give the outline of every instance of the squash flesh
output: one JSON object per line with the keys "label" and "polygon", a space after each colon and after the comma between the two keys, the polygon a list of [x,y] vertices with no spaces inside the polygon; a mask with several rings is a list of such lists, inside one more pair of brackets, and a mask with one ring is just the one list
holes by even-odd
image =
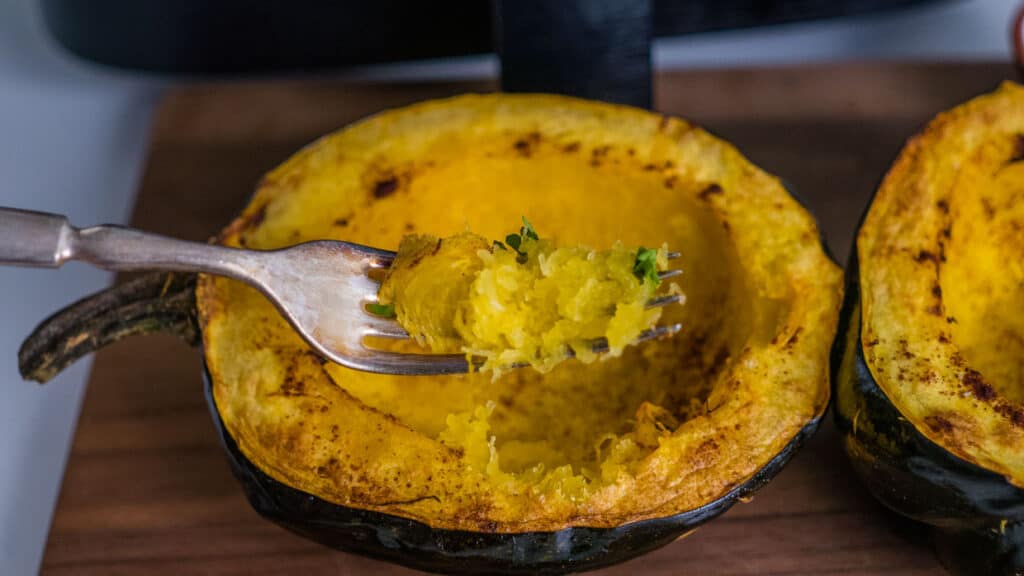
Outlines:
{"label": "squash flesh", "polygon": [[[952,336],[968,365],[976,368],[1000,395],[1015,403],[1024,402],[1024,165],[1017,161],[1006,164],[1006,159],[1017,154],[1018,135],[983,150],[963,168],[951,195],[952,201],[951,212],[957,215],[950,232],[954,239],[947,248],[947,260],[940,271],[940,283],[949,316],[957,320],[951,325]],[[987,168],[992,174],[983,174]]]}
{"label": "squash flesh", "polygon": [[445,239],[430,235],[406,235],[400,242],[396,259],[392,264],[378,294],[379,301],[383,304],[393,306],[398,321],[418,343],[438,353],[459,352],[465,339],[458,329],[455,319],[466,300],[476,279],[482,270],[484,263],[477,253],[491,248],[488,240],[470,233],[462,233]]}
{"label": "squash flesh", "polygon": [[556,240],[604,247],[612,244],[681,246],[687,306],[665,310],[664,322],[682,322],[688,329],[672,340],[626,349],[617,361],[559,365],[545,376],[516,370],[492,382],[488,374],[409,379],[360,373],[318,361],[257,293],[232,281],[203,277],[197,294],[215,400],[226,427],[247,457],[275,478],[335,503],[414,518],[435,527],[506,532],[561,529],[567,525],[608,526],[690,510],[720,497],[772,459],[827,404],[827,352],[836,324],[841,272],[822,253],[814,223],[774,179],[749,164],[734,149],[689,124],[630,109],[554,97],[488,96],[425,104],[372,119],[311,146],[267,176],[252,203],[222,238],[225,244],[270,248],[314,238],[336,238],[390,248],[411,231],[447,236],[467,228],[497,239],[507,230],[508,216],[527,211],[538,229],[552,231]]}
{"label": "squash flesh", "polygon": [[[543,373],[573,356],[587,364],[598,358],[591,349],[593,339],[606,338],[609,348],[605,358],[619,357],[624,348],[657,322],[663,310],[644,306],[658,288],[657,280],[638,278],[634,271],[638,251],[628,249],[618,241],[608,251],[598,251],[582,246],[556,246],[550,241],[523,237],[515,249],[490,242],[468,231],[443,239],[428,235],[405,236],[378,294],[380,303],[393,306],[399,324],[419,343],[435,353],[460,353],[485,359],[479,370],[493,372],[495,378],[515,364],[528,364]],[[667,249],[663,247],[655,253],[655,266],[664,269],[667,263]],[[680,292],[672,283],[672,292]]]}

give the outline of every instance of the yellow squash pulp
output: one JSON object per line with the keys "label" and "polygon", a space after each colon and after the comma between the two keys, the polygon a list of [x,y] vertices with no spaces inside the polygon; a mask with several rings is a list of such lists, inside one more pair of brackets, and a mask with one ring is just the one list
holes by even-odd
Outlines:
{"label": "yellow squash pulp", "polygon": [[[542,239],[533,234],[512,235],[513,247],[467,232],[443,239],[430,235],[409,235],[404,237],[379,293],[380,303],[393,306],[398,322],[420,343],[436,353],[462,352],[485,360],[480,371],[494,371],[496,377],[513,364],[525,363],[544,373],[572,356],[588,364],[598,357],[592,350],[594,340],[605,338],[609,347],[606,357],[616,357],[645,330],[652,328],[661,315],[661,309],[645,307],[658,289],[658,278],[643,277],[635,272],[639,249],[628,249],[619,241],[608,251],[596,251],[583,246],[561,247]],[[649,251],[651,272],[665,268],[668,250]]]}
{"label": "yellow squash pulp", "polygon": [[773,178],[748,162],[733,147],[685,121],[624,107],[553,96],[473,95],[415,105],[367,119],[310,145],[265,177],[248,208],[220,237],[224,245],[272,248],[329,237],[393,250],[410,233],[450,237],[468,229],[487,238],[505,238],[510,218],[525,213],[546,239],[563,246],[669,246],[683,255],[671,265],[685,270],[678,282],[688,304],[666,308],[658,324],[680,322],[685,329],[672,339],[626,347],[619,358],[605,362],[563,362],[544,375],[533,370],[511,370],[492,381],[491,373],[408,378],[357,372],[318,359],[259,293],[226,278],[201,277],[197,297],[214,399],[225,426],[247,458],[277,480],[337,504],[415,519],[434,527],[491,532],[558,530],[572,525],[604,527],[691,510],[715,500],[751,478],[823,412],[828,400],[827,363],[841,296],[841,271],[823,254],[814,220]]}

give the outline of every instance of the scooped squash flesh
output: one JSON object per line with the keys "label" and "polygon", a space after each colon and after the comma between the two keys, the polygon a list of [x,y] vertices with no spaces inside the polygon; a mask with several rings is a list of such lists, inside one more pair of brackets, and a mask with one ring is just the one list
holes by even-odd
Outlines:
{"label": "scooped squash flesh", "polygon": [[587,364],[564,362],[546,374],[516,369],[493,381],[488,373],[437,377],[395,377],[356,372],[319,360],[258,293],[228,279],[201,277],[197,297],[214,400],[225,427],[246,457],[275,479],[333,503],[405,517],[438,528],[494,532],[552,531],[571,526],[605,527],[692,510],[717,499],[751,478],[823,412],[828,400],[827,358],[838,315],[842,272],[824,255],[813,219],[787,194],[777,179],[755,168],[730,146],[686,122],[633,109],[559,97],[491,95],[431,102],[379,115],[316,142],[269,174],[242,215],[220,237],[225,245],[273,248],[313,239],[334,238],[394,249],[406,233],[449,236],[468,228],[488,238],[502,238],[511,215],[529,213],[532,223],[562,244],[686,247],[679,262],[687,305],[665,309],[662,322],[680,322],[687,328],[673,339],[627,348],[617,360]]}
{"label": "scooped squash flesh", "polygon": [[923,134],[910,142],[882,184],[859,233],[860,287],[863,305],[861,343],[871,374],[899,411],[926,437],[962,459],[1003,476],[1018,487],[1024,487],[1024,161],[1024,88],[1008,83],[1000,89],[938,116]]}
{"label": "scooped squash flesh", "polygon": [[582,246],[557,246],[538,235],[524,218],[523,233],[507,235],[510,246],[466,231],[445,239],[421,234],[404,236],[379,292],[379,302],[392,310],[399,324],[419,343],[435,353],[462,353],[485,360],[480,371],[493,371],[496,377],[515,364],[527,364],[544,373],[572,357],[588,363],[594,361],[593,342],[603,338],[609,346],[604,358],[616,357],[645,330],[652,328],[663,310],[645,306],[658,290],[657,268],[665,269],[668,250],[628,249],[617,241],[610,250],[598,251]]}

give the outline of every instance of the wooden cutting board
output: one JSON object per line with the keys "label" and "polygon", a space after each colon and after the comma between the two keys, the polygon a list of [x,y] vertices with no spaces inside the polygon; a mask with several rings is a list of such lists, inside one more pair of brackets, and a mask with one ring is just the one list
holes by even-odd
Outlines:
{"label": "wooden cutting board", "polygon": [[[264,521],[249,508],[225,461],[204,403],[198,353],[166,336],[125,341],[99,354],[94,365],[43,562],[47,574],[409,574],[410,570],[322,548]],[[756,163],[783,178],[817,215],[834,253],[845,262],[857,220],[868,198],[903,142],[935,113],[993,87],[1014,73],[1008,65],[969,65],[860,64],[822,67],[665,73],[656,79],[657,109],[693,120],[737,145]],[[376,111],[438,96],[493,89],[488,83],[364,85],[334,81],[292,80],[241,84],[192,85],[171,91],[156,115],[148,160],[132,223],[138,227],[193,240],[210,238],[242,207],[261,174],[316,137]],[[882,509],[858,483],[844,457],[830,418],[782,473],[749,504],[739,504],[686,539],[627,563],[605,570],[604,574],[941,574],[924,537],[908,523]]]}

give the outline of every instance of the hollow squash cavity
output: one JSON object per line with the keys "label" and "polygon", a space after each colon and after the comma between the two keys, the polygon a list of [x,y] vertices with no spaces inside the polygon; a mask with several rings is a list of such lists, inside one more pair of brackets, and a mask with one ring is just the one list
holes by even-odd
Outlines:
{"label": "hollow squash cavity", "polygon": [[515,369],[492,381],[490,373],[434,377],[395,377],[356,372],[317,359],[257,293],[229,280],[203,276],[197,293],[215,401],[226,426],[246,456],[274,478],[335,503],[415,518],[435,527],[505,532],[560,529],[570,525],[607,526],[694,509],[719,497],[752,476],[823,410],[828,400],[827,357],[837,318],[841,272],[824,256],[813,220],[773,178],[750,164],[729,145],[684,122],[632,109],[559,97],[494,95],[459,97],[382,114],[312,144],[266,177],[249,207],[220,237],[225,244],[267,249],[319,238],[334,238],[394,249],[403,235],[415,232],[448,237],[468,229],[489,238],[502,238],[523,213],[554,242],[608,248],[617,240],[629,246],[667,246],[683,255],[671,265],[684,269],[678,280],[688,305],[666,308],[659,323],[681,322],[684,330],[674,339],[627,348],[619,358],[591,363],[565,362],[544,374]]}
{"label": "hollow squash cavity", "polygon": [[941,268],[940,284],[949,316],[956,320],[951,325],[952,337],[968,366],[974,367],[999,395],[1015,403],[1024,402],[1024,163],[1015,156],[1024,154],[1024,134],[1003,134],[981,146],[964,166],[950,194],[950,232],[946,260]]}

